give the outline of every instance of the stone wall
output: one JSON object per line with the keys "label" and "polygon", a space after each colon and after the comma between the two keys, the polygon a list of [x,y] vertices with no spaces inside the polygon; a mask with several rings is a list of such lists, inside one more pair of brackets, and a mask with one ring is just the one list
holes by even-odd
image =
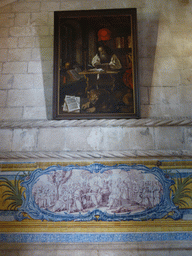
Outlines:
{"label": "stone wall", "polygon": [[0,53],[1,91],[0,120],[51,119],[52,115],[53,60],[53,17],[54,11],[63,10],[79,10],[117,8],[137,8],[138,12],[138,53],[139,75],[141,106],[141,117],[192,117],[190,102],[192,94],[191,51],[190,47],[192,39],[191,35],[191,4],[181,0],[173,1],[167,1],[165,0],[160,2],[151,0],[119,1],[99,1],[93,0],[88,2],[72,0],[68,1],[57,0],[53,1],[39,0],[28,0],[24,1],[3,1],[0,7],[1,18],[0,19]]}
{"label": "stone wall", "polygon": [[[112,156],[118,156],[118,151],[130,151],[123,157],[138,156],[182,156],[191,156],[191,152],[185,152],[191,150],[191,121],[192,111],[190,106],[192,90],[191,54],[190,47],[192,39],[190,35],[191,29],[191,11],[192,5],[187,1],[147,1],[142,0],[128,1],[98,1],[92,0],[88,5],[86,1],[64,1],[60,0],[54,1],[37,0],[15,1],[4,0],[0,7],[1,16],[0,21],[0,80],[1,88],[0,92],[1,148],[1,160],[6,154],[6,159],[22,159],[22,152],[40,152],[44,151],[59,152],[102,152],[102,156],[106,156],[103,152],[113,151]],[[53,62],[53,19],[54,11],[63,10],[79,10],[117,8],[133,8],[137,8],[138,16],[138,57],[141,112],[141,119],[139,124],[132,120],[101,120],[85,121],[63,122],[44,121],[52,119]],[[187,123],[183,120],[187,117]],[[146,153],[139,153],[138,150]],[[19,153],[19,157],[14,157]]]}
{"label": "stone wall", "polygon": [[[136,159],[180,158],[191,158],[191,126],[192,110],[191,106],[192,90],[192,53],[191,49],[192,39],[191,33],[192,23],[191,15],[192,3],[187,0],[164,0],[160,1],[148,0],[119,1],[113,0],[80,0],[3,0],[0,4],[0,136],[0,158],[2,162],[9,161],[25,161],[58,160],[63,161],[71,159],[71,161],[92,159],[96,161],[101,160]],[[104,9],[109,8],[137,8],[138,16],[138,57],[141,112],[141,120],[97,120],[51,121],[52,114],[53,62],[53,19],[54,11],[75,10]],[[101,251],[95,250],[93,245],[87,255],[108,255],[112,253],[106,245]],[[133,248],[144,248],[142,254],[135,249],[130,255],[153,255],[157,255],[156,251],[147,251],[142,243]],[[176,246],[177,242],[170,245],[175,250],[175,254],[190,255],[182,246],[182,254]],[[12,255],[13,251],[5,245],[2,250],[3,255]],[[128,255],[127,246],[122,253],[118,248],[113,255]],[[75,247],[77,255],[85,255],[84,252],[77,251],[79,246]],[[38,255],[45,253],[44,247],[40,247]],[[164,255],[170,255],[169,247],[166,251],[160,251]],[[29,249],[26,246],[22,255],[27,255]],[[20,255],[19,246],[14,253]],[[58,251],[58,255],[65,255],[64,252]],[[163,244],[158,250],[165,248]],[[154,250],[159,243],[155,243]],[[66,251],[66,255],[72,255]]]}

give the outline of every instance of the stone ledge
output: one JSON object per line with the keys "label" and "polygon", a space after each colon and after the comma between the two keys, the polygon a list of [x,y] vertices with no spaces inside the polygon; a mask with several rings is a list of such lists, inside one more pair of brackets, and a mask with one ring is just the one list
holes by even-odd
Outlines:
{"label": "stone ledge", "polygon": [[116,243],[118,242],[102,243],[48,243],[50,244],[32,243],[27,244],[25,243],[2,243],[0,246],[1,250],[56,250],[109,250],[120,250],[118,251],[125,250],[158,250],[156,249],[163,250],[173,250],[177,249],[192,250],[192,244],[188,241],[172,241],[168,240],[170,241],[161,241],[147,242],[149,241],[141,242],[122,242]]}
{"label": "stone ledge", "polygon": [[177,118],[173,119],[165,118],[153,118],[147,119],[149,118],[144,118],[142,119],[101,119],[79,120],[40,120],[12,121],[0,121],[0,129],[9,129],[16,128],[20,129],[31,128],[48,128],[71,127],[97,127],[95,126],[104,127],[120,127],[118,126],[125,127],[143,127],[176,126],[192,126],[192,118]]}
{"label": "stone ledge", "polygon": [[151,158],[175,158],[180,159],[184,158],[184,159],[192,157],[192,150],[131,150],[129,151],[62,151],[58,152],[52,151],[36,151],[28,152],[24,151],[4,152],[0,152],[0,161],[7,160],[12,161],[19,160],[17,161],[24,160],[45,160],[49,161],[60,160],[66,161],[65,160],[71,161],[70,160],[76,161],[81,160],[127,160],[131,158],[142,158],[146,159]]}

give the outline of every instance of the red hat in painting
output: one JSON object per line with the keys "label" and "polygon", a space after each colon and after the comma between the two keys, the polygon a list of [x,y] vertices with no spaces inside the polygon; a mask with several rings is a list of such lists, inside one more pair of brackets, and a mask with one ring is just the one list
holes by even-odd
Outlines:
{"label": "red hat in painting", "polygon": [[107,41],[111,39],[111,31],[110,30],[106,28],[103,28],[99,30],[98,33],[98,41]]}

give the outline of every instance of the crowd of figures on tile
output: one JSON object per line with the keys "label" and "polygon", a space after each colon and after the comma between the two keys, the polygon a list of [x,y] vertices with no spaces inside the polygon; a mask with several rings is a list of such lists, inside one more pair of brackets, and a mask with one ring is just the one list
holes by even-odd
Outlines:
{"label": "crowd of figures on tile", "polygon": [[78,170],[65,171],[61,170],[55,171],[42,175],[33,186],[32,193],[35,203],[41,208],[56,213],[78,213],[80,212],[85,213],[96,208],[109,213],[134,213],[144,211],[145,209],[152,208],[160,202],[163,191],[161,183],[157,180],[155,176],[150,174],[144,174],[140,171],[134,169],[129,171],[119,170],[109,170],[102,173],[91,173],[85,170],[78,171]]}

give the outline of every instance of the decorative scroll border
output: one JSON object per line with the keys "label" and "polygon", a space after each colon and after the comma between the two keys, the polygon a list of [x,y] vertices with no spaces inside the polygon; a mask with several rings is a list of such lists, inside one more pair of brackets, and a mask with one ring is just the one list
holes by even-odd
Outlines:
{"label": "decorative scroll border", "polygon": [[[143,165],[137,165],[129,166],[124,164],[112,166],[107,166],[100,164],[94,164],[87,166],[77,166],[71,165],[63,167],[59,166],[51,166],[44,170],[40,169],[35,170],[28,179],[21,183],[22,186],[26,188],[25,197],[23,195],[23,203],[18,212],[15,218],[20,221],[24,219],[23,214],[27,214],[33,219],[37,219],[51,221],[93,221],[91,220],[100,221],[128,221],[132,220],[137,221],[155,219],[160,219],[166,216],[176,220],[181,218],[181,214],[177,207],[173,203],[170,197],[170,186],[174,183],[173,180],[165,178],[165,176],[162,171],[162,170],[157,167],[149,168]],[[151,209],[147,209],[141,212],[133,214],[125,213],[127,214],[109,214],[98,209],[92,211],[85,214],[56,214],[52,212],[41,209],[39,207],[36,203],[32,195],[32,190],[33,186],[39,177],[54,171],[60,170],[67,171],[73,170],[74,169],[82,170],[86,170],[92,173],[102,173],[110,169],[120,169],[125,171],[129,171],[132,169],[139,170],[144,173],[153,174],[162,185],[163,189],[163,194],[160,203]]]}

